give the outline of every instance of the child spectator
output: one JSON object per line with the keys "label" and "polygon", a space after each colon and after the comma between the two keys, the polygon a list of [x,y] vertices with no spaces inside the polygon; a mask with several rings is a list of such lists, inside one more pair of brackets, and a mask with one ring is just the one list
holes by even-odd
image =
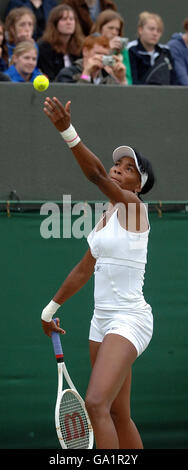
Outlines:
{"label": "child spectator", "polygon": [[138,28],[138,39],[129,43],[128,46],[132,74],[133,84],[160,85],[164,85],[175,84],[175,75],[173,69],[173,60],[168,46],[159,44],[159,41],[163,32],[164,27],[163,22],[160,16],[156,14],[145,11],[139,15]]}
{"label": "child spectator", "polygon": [[21,7],[12,9],[6,18],[5,23],[5,31],[7,42],[9,59],[11,59],[15,46],[20,42],[29,40],[33,38],[33,35],[36,21],[35,16],[29,8]]}
{"label": "child spectator", "polygon": [[18,7],[27,7],[31,9],[34,14],[36,18],[36,25],[34,33],[34,36],[33,36],[35,40],[39,39],[42,35],[44,31],[49,13],[53,7],[57,6],[57,4],[56,0],[10,0],[6,11],[7,15],[13,8]]}
{"label": "child spectator", "polygon": [[81,56],[81,52],[82,44],[84,39],[79,22],[74,11],[70,6],[65,4],[66,5],[59,5],[52,10],[49,16],[45,32],[38,44],[39,48],[39,60],[38,64],[43,73],[47,75],[50,81],[53,81],[59,72],[64,67],[69,67],[77,58]]}
{"label": "child spectator", "polygon": [[101,34],[109,39],[111,52],[113,54],[119,54],[121,59],[124,64],[126,68],[126,74],[128,85],[132,84],[131,68],[130,67],[129,53],[127,49],[127,45],[128,41],[127,38],[123,38],[124,26],[124,19],[119,13],[112,10],[105,10],[101,13],[100,13],[96,21],[91,30],[91,33],[96,34]]}
{"label": "child spectator", "polygon": [[123,86],[127,85],[126,70],[124,65],[118,56],[114,56],[114,63],[110,65],[104,64],[104,55],[107,60],[110,50],[109,39],[103,36],[94,36],[92,35],[85,38],[82,50],[83,58],[76,61],[72,66],[61,70],[56,78],[56,82],[69,83],[84,83],[96,85],[112,85],[118,84]]}
{"label": "child spectator", "polygon": [[13,82],[33,82],[33,81],[37,75],[40,75],[40,71],[37,67],[37,50],[35,44],[33,40],[29,40],[27,41],[23,41],[18,43],[14,50],[11,61],[10,66],[6,72],[6,73],[10,78]]}

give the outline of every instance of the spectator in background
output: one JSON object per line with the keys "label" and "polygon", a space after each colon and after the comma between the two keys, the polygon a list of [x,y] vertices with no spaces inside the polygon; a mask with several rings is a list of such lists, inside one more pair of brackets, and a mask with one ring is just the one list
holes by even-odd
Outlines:
{"label": "spectator in background", "polygon": [[164,85],[175,84],[175,75],[173,69],[173,60],[168,46],[159,44],[159,41],[163,32],[164,27],[163,22],[160,16],[156,14],[145,11],[139,15],[138,28],[138,39],[129,43],[128,46],[131,68],[133,83],[139,85],[143,84],[150,85]]}
{"label": "spectator in background", "polygon": [[84,36],[85,35],[86,36],[90,35],[90,32],[93,25],[96,21],[97,17],[103,10],[107,9],[111,9],[115,11],[117,11],[117,7],[114,1],[112,0],[61,0],[61,3],[65,3],[70,5],[76,12],[82,28]]}
{"label": "spectator in background", "polygon": [[171,39],[168,43],[174,62],[174,67],[176,75],[177,83],[177,85],[181,85],[188,86],[188,18],[186,18],[183,23],[184,33],[174,33],[171,38]]}
{"label": "spectator in background", "polygon": [[7,42],[9,59],[11,59],[14,49],[19,42],[32,39],[34,31],[36,21],[34,15],[30,9],[23,7],[19,7],[21,8],[16,8],[12,9],[6,18],[5,23],[5,33]]}
{"label": "spectator in background", "polygon": [[128,41],[127,38],[123,38],[124,24],[124,19],[119,13],[112,10],[106,10],[101,12],[91,30],[91,34],[100,34],[108,38],[109,40],[111,52],[113,54],[119,54],[126,68],[126,75],[128,84],[131,85],[132,83],[131,69],[130,66],[129,53],[127,49],[127,45]]}
{"label": "spectator in background", "polygon": [[55,0],[10,0],[7,8],[6,13],[7,15],[13,8],[22,7],[27,7],[31,9],[34,14],[36,18],[36,25],[34,33],[34,36],[33,36],[35,40],[39,39],[42,35],[44,31],[49,13],[50,13],[51,9],[57,5],[57,1]]}
{"label": "spectator in background", "polygon": [[68,67],[79,57],[81,57],[82,44],[84,39],[79,22],[74,11],[70,6],[65,4],[66,5],[59,5],[52,10],[49,16],[45,32],[38,44],[39,48],[39,60],[38,64],[43,73],[47,75],[50,81],[54,80],[56,76],[63,67]]}
{"label": "spectator in background", "polygon": [[40,70],[37,67],[37,56],[38,58],[37,50],[35,44],[33,40],[29,40],[27,41],[23,41],[17,44],[14,50],[11,61],[10,66],[6,72],[6,74],[10,77],[11,81],[16,82],[33,82],[36,76],[41,74]]}
{"label": "spectator in background", "polygon": [[101,36],[94,36],[92,35],[85,38],[82,49],[83,59],[77,60],[71,67],[62,69],[56,79],[57,82],[68,83],[83,83],[99,85],[112,84],[127,85],[126,74],[126,70],[124,65],[118,56],[114,56],[114,64],[110,66],[108,65],[104,65],[104,56],[108,56],[110,51],[110,47],[108,38]]}
{"label": "spectator in background", "polygon": [[0,18],[0,71],[3,72],[8,68],[8,49],[6,44],[5,35],[5,28],[3,23]]}

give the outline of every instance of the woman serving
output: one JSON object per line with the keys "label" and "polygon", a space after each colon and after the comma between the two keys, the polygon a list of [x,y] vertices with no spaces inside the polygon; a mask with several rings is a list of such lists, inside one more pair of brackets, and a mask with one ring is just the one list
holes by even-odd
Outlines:
{"label": "woman serving", "polygon": [[149,230],[149,224],[145,207],[139,196],[148,192],[154,184],[154,176],[150,162],[129,146],[121,146],[113,151],[113,165],[108,174],[97,156],[90,151],[81,141],[71,123],[70,100],[64,106],[56,97],[52,99],[46,98],[44,105],[44,111],[60,133],[72,152],[86,177],[100,189],[109,199],[108,211],[89,235],[88,240],[89,248],[83,258],[74,268],[65,280],[53,299],[42,311],[42,324],[45,334],[51,336],[51,331],[64,332],[60,327],[59,320],[57,327],[52,319],[58,308],[81,288],[89,279],[95,270],[95,308],[91,322],[89,340],[92,371],[85,399],[86,407],[92,423],[98,449],[134,449],[143,448],[141,438],[137,429],[130,416],[130,403],[131,371],[132,365],[136,359],[146,348],[151,340],[153,328],[153,318],[151,308],[146,302],[143,295],[143,287]]}

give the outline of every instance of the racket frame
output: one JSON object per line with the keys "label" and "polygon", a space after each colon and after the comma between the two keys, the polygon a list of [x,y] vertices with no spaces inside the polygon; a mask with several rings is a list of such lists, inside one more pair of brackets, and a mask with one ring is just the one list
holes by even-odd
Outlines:
{"label": "racket frame", "polygon": [[[55,423],[57,435],[61,446],[64,449],[68,449],[68,448],[62,434],[61,429],[59,418],[59,411],[61,403],[62,398],[65,392],[69,391],[75,395],[84,410],[88,427],[89,434],[89,438],[88,449],[92,449],[94,441],[94,436],[92,427],[85,405],[84,401],[78,392],[68,373],[66,365],[64,361],[64,356],[60,339],[60,334],[52,331],[52,341],[57,362],[58,378],[58,386],[56,403],[55,410]],[[63,390],[63,375],[66,381],[70,388]]]}

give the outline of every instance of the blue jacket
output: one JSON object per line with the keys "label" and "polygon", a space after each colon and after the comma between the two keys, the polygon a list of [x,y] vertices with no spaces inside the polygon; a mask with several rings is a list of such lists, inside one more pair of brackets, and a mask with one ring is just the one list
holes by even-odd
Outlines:
{"label": "blue jacket", "polygon": [[[15,66],[13,65],[11,65],[6,71],[6,75],[8,75],[10,77],[11,81],[15,82],[19,82],[26,83],[24,79],[18,72]],[[41,74],[40,70],[36,67],[33,72],[29,81],[32,82],[37,77],[35,76],[41,75]]]}
{"label": "blue jacket", "polygon": [[180,85],[188,85],[188,48],[186,45],[185,41],[183,40],[182,33],[174,33],[168,43],[174,62],[174,66],[177,79],[177,84]]}

